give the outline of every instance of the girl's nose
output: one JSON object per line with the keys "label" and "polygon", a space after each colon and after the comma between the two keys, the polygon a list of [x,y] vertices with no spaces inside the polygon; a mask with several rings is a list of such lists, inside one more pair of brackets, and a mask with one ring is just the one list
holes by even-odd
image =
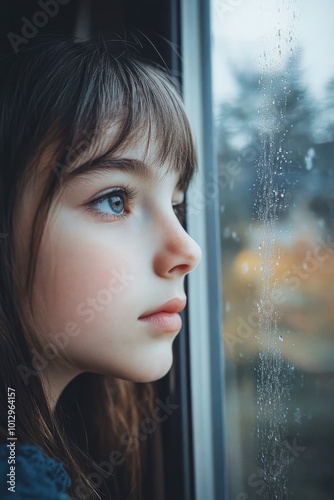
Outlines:
{"label": "girl's nose", "polygon": [[200,261],[202,256],[202,252],[199,246],[189,235],[182,226],[178,220],[174,217],[171,221],[165,222],[160,226],[159,237],[159,242],[158,249],[154,257],[154,270],[159,275],[168,278],[185,275],[189,273],[197,266]]}

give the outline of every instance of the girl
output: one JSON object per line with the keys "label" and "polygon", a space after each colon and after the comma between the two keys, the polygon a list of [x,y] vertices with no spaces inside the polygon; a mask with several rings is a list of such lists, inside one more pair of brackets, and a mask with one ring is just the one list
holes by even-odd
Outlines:
{"label": "girl", "polygon": [[[124,42],[80,41],[58,38],[31,42],[24,50],[3,60],[1,64],[0,178],[1,288],[0,292],[1,412],[1,498],[53,499],[142,498],[140,463],[147,460],[151,452],[148,439],[145,450],[136,448],[135,434],[142,420],[153,414],[156,422],[163,422],[165,405],[154,397],[149,383],[167,374],[172,362],[172,344],[181,327],[180,311],[185,307],[184,277],[200,262],[201,250],[183,228],[184,193],[192,177],[196,162],[192,138],[180,98],[169,76],[162,70],[134,58]],[[160,500],[164,494],[152,491],[151,495]]]}

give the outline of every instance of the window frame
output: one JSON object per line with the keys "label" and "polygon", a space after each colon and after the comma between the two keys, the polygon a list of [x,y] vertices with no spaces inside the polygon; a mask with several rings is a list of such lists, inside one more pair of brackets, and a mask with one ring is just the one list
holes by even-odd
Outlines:
{"label": "window frame", "polygon": [[[201,500],[227,499],[226,465],[224,439],[224,364],[222,338],[222,298],[220,252],[219,198],[217,163],[214,154],[213,109],[211,71],[211,13],[209,0],[181,0],[181,35],[183,70],[183,95],[186,109],[196,141],[199,163],[199,170],[188,192],[188,204],[192,209],[187,218],[187,228],[190,234],[200,245],[203,253],[202,262],[188,278],[189,286],[189,330],[191,401],[195,498]],[[200,207],[195,211],[196,200]],[[214,188],[210,195],[207,190]]]}

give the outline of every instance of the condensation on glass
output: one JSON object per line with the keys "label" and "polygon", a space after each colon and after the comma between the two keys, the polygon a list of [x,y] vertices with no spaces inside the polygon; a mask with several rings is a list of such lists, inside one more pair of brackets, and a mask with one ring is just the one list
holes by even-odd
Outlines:
{"label": "condensation on glass", "polygon": [[218,165],[223,299],[222,340],[225,356],[225,380],[226,435],[229,500],[286,500],[332,500],[334,496],[334,147],[334,3],[330,0],[211,0],[212,24],[212,57],[214,92],[215,140]]}

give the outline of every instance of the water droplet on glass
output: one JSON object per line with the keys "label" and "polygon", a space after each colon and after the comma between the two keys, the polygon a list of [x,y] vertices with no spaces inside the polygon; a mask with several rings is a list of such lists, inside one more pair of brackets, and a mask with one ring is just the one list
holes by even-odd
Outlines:
{"label": "water droplet on glass", "polygon": [[223,234],[224,238],[228,238],[230,236],[231,232],[229,227],[225,227],[224,230]]}
{"label": "water droplet on glass", "polygon": [[242,265],[242,269],[243,273],[247,273],[249,271],[249,267],[247,263],[245,261]]}

